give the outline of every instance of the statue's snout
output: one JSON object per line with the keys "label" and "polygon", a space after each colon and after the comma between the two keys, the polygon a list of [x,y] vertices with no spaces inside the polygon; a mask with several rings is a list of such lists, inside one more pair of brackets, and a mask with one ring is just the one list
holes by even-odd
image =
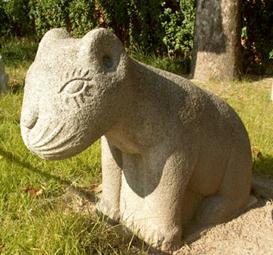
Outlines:
{"label": "statue's snout", "polygon": [[34,110],[30,109],[32,110],[26,110],[22,115],[21,122],[21,126],[22,124],[25,128],[32,129],[34,127],[37,122],[38,118],[38,110],[32,109]]}

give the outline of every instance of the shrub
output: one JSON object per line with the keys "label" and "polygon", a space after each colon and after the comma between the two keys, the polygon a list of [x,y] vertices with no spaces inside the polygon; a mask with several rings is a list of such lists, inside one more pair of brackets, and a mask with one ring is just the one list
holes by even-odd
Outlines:
{"label": "shrub", "polygon": [[189,57],[192,46],[192,41],[194,18],[194,0],[187,1],[185,0],[170,0],[166,1],[160,0],[152,0],[148,1],[140,0],[122,0],[118,1],[110,0],[77,0],[30,0],[30,15],[35,25],[36,33],[40,37],[49,29],[55,27],[65,27],[75,35],[80,36],[97,26],[106,27],[112,29],[125,45],[131,50],[137,50],[146,54],[151,53],[159,55],[180,56]]}
{"label": "shrub", "polygon": [[71,0],[69,4],[69,20],[71,28],[73,34],[77,36],[81,36],[92,29],[98,25],[98,14],[96,10],[94,1],[86,0]]}
{"label": "shrub", "polygon": [[190,56],[189,52],[191,51],[193,39],[193,32],[195,12],[194,0],[187,1],[185,0],[170,0],[166,1],[160,0],[156,0],[146,1],[142,0],[138,1],[134,0],[126,1],[110,1],[98,0],[100,11],[104,19],[104,26],[111,27],[126,46],[133,50],[137,50],[146,53],[152,53],[158,55],[163,55],[166,53],[170,56]]}
{"label": "shrub", "polygon": [[2,1],[0,1],[0,25],[1,23],[0,30],[0,36],[2,36],[10,33],[11,29],[9,22],[9,18],[6,12],[6,2]]}
{"label": "shrub", "polygon": [[[264,73],[267,65],[270,60],[270,53],[273,49],[273,1],[251,0],[244,0],[243,3],[243,8],[242,12],[243,18],[243,28],[242,39],[244,50],[244,59],[245,71],[248,72]],[[272,69],[271,72],[272,75]]]}
{"label": "shrub", "polygon": [[29,0],[10,0],[6,1],[0,1],[0,23],[1,25],[0,30],[0,34],[5,35],[9,34],[10,35],[24,36],[31,32],[32,28],[32,25],[28,15],[29,11]]}
{"label": "shrub", "polygon": [[37,32],[38,37],[42,37],[45,32],[52,28],[57,27],[65,27],[68,31],[77,36],[80,36],[84,34],[88,31],[97,26],[98,22],[97,12],[95,8],[95,1],[85,0],[30,0],[31,11],[30,15],[35,24],[36,34]]}
{"label": "shrub", "polygon": [[[131,51],[138,51],[145,55],[149,54],[155,56],[166,56],[181,59],[189,61],[193,44],[193,36],[195,13],[195,0],[121,0],[117,1],[113,0],[0,0],[0,35],[14,35],[18,36],[33,35],[37,35],[40,39],[45,32],[54,27],[64,27],[74,35],[81,36],[90,30],[97,26],[106,27],[114,31],[124,44]],[[242,41],[244,49],[244,57],[243,59],[246,72],[255,72],[262,73],[266,72],[266,66],[273,62],[273,1],[255,0],[244,0],[242,12]]]}
{"label": "shrub", "polygon": [[44,36],[45,32],[52,28],[57,27],[66,27],[70,32],[71,28],[69,18],[69,0],[30,0],[30,16],[33,21],[35,25],[36,32],[39,37]]}
{"label": "shrub", "polygon": [[166,2],[163,2],[162,5],[164,9],[163,13],[160,18],[164,31],[163,42],[167,48],[167,52],[169,56],[174,56],[181,55],[186,58],[190,56],[193,45],[193,35],[195,15],[195,5],[194,0],[179,0],[181,1],[176,1],[176,5],[169,7]]}

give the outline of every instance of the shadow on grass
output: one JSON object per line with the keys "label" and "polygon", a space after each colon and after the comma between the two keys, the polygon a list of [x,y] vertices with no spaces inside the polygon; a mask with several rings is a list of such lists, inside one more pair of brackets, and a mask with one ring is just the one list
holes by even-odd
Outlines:
{"label": "shadow on grass", "polygon": [[16,94],[23,93],[24,89],[24,86],[21,84],[17,84],[10,87],[10,93],[12,94]]}
{"label": "shadow on grass", "polygon": [[241,80],[245,81],[252,82],[262,81],[267,78],[272,78],[272,75],[268,75],[264,74],[260,75],[256,74],[244,74],[241,78]]}
{"label": "shadow on grass", "polygon": [[254,159],[253,167],[254,173],[259,174],[267,175],[272,177],[273,179],[273,156],[269,155],[263,155],[259,154],[257,158],[256,156]]}
{"label": "shadow on grass", "polygon": [[75,193],[89,201],[93,203],[97,200],[94,194],[91,192],[80,187],[75,186],[71,181],[63,179],[58,176],[47,173],[40,170],[29,163],[27,162],[23,162],[20,158],[15,155],[0,148],[0,155],[2,156],[8,161],[17,165],[26,170],[42,176],[47,179],[52,179],[59,183],[68,187],[72,189]]}
{"label": "shadow on grass", "polygon": [[258,198],[260,202],[260,206],[264,206],[265,205],[267,201],[273,201],[273,156],[269,155],[261,155],[261,153],[259,157],[255,157],[254,160],[253,166],[254,174],[252,180],[252,193]]}

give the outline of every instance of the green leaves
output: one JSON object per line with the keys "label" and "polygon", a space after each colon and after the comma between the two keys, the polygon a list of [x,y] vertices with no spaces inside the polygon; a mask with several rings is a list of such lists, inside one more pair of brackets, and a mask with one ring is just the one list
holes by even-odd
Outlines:
{"label": "green leaves", "polygon": [[108,1],[100,0],[10,0],[7,2],[0,1],[0,24],[6,24],[0,28],[0,34],[6,34],[11,32],[17,35],[24,34],[26,30],[27,32],[36,35],[40,38],[50,29],[56,27],[64,27],[75,36],[81,36],[92,29],[98,26],[107,27],[117,35],[127,48],[134,50],[141,51],[146,54],[165,55],[171,56],[188,57],[192,46],[193,28],[195,12],[194,0],[171,0],[165,1],[159,0],[141,1],[131,0],[127,1],[123,0],[117,1],[112,0]]}
{"label": "green leaves", "polygon": [[27,34],[31,32],[32,28],[32,24],[31,23],[28,14],[29,10],[29,6],[28,4],[29,0],[10,0],[8,1],[0,1],[0,35],[4,35],[9,34],[13,35],[22,36]]}
{"label": "green leaves", "polygon": [[169,57],[180,56],[189,59],[193,44],[193,34],[195,15],[195,8],[193,0],[187,1],[181,0],[179,1],[173,1],[177,3],[172,8],[168,7],[166,2],[161,3],[163,8],[164,6],[164,11],[160,17],[162,28],[163,26],[164,32],[163,42],[167,49],[167,53]]}

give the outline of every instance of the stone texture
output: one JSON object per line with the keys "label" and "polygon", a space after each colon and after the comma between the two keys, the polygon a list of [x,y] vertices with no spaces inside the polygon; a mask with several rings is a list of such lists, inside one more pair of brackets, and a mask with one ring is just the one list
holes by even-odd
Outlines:
{"label": "stone texture", "polygon": [[151,245],[162,250],[169,251],[178,249],[182,243],[182,237],[192,229],[226,221],[239,213],[248,202],[251,179],[251,154],[248,136],[242,122],[232,108],[216,96],[197,87],[189,81],[179,76],[144,65],[128,57],[120,41],[110,32],[104,29],[96,29],[89,32],[81,39],[72,39],[63,29],[54,29],[45,34],[41,42],[34,62],[27,73],[21,120],[21,129],[23,140],[29,149],[44,159],[59,160],[78,154],[102,136],[102,166],[103,190],[101,199],[96,208],[112,220],[122,223]]}
{"label": "stone texture", "polygon": [[2,58],[1,54],[0,56],[0,92],[5,93],[7,93],[8,90],[7,85],[8,80],[8,76],[5,72],[4,64]]}

